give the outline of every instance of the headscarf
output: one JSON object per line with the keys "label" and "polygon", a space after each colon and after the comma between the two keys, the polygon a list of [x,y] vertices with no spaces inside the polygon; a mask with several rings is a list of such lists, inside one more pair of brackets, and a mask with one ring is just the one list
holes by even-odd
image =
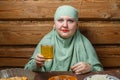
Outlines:
{"label": "headscarf", "polygon": [[63,5],[63,6],[58,7],[56,11],[54,16],[54,20],[55,20],[62,16],[68,16],[74,18],[77,22],[78,20],[78,13],[77,9],[71,6],[67,5]]}

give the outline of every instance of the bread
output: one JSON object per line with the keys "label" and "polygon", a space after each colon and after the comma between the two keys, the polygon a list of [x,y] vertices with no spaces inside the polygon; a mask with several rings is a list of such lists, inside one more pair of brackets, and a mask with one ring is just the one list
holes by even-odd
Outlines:
{"label": "bread", "polygon": [[26,77],[12,77],[8,78],[1,78],[0,80],[28,80],[28,78]]}

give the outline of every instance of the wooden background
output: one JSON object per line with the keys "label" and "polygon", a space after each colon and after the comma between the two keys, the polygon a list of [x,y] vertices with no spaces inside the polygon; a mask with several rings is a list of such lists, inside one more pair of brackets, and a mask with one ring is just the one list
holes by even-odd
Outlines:
{"label": "wooden background", "polygon": [[28,61],[32,54],[37,44],[45,34],[52,30],[53,23],[54,25],[53,20],[54,13],[56,9],[58,6],[66,4],[67,5],[71,5],[77,8],[79,12],[79,25],[81,33],[82,33],[91,41],[95,48],[97,52],[99,58],[101,62],[106,69],[109,68],[120,68],[120,0],[0,0],[0,69],[7,68],[20,67],[24,67],[24,66]]}

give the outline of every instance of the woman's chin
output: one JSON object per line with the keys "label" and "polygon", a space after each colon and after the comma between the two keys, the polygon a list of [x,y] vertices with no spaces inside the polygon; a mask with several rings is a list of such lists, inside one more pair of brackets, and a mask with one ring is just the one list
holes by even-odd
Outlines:
{"label": "woman's chin", "polygon": [[62,38],[66,39],[70,37],[69,35],[61,35]]}

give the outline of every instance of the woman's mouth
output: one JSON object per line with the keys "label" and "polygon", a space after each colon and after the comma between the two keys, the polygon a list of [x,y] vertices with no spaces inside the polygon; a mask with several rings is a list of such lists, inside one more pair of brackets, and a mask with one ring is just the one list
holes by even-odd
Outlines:
{"label": "woman's mouth", "polygon": [[64,32],[68,32],[70,30],[64,29],[60,31]]}

